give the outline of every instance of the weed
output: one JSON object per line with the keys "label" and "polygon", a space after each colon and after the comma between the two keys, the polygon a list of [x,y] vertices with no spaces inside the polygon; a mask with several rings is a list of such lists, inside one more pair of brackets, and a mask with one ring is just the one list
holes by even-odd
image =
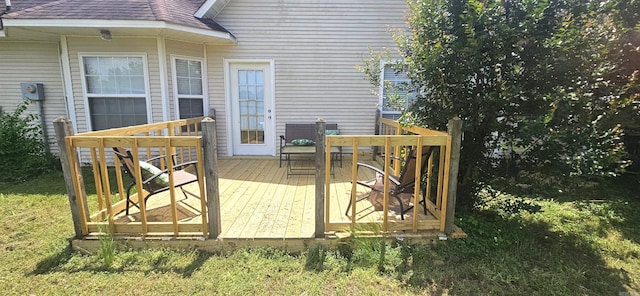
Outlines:
{"label": "weed", "polygon": [[327,251],[320,245],[316,245],[318,246],[313,247],[307,251],[306,256],[305,269],[315,271],[322,271],[324,268],[324,264],[327,257]]}
{"label": "weed", "polygon": [[102,229],[102,226],[100,230],[101,232],[99,236],[98,235],[99,241],[99,248],[97,256],[102,262],[104,267],[108,268],[112,267],[115,255],[115,248],[113,236],[112,232],[110,228]]}

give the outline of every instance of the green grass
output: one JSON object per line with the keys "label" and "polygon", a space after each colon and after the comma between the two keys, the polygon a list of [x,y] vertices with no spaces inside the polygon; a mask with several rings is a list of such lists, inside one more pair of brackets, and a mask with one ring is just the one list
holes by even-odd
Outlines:
{"label": "green grass", "polygon": [[67,239],[73,232],[62,175],[54,173],[26,183],[0,186],[0,287],[3,295],[82,294],[112,294],[281,295],[439,294],[468,295],[488,294],[509,295],[615,295],[625,291],[633,295],[640,292],[640,186],[637,176],[593,183],[575,179],[532,178],[517,180],[498,180],[481,192],[485,204],[472,211],[459,214],[456,223],[468,233],[468,238],[424,246],[412,245],[399,241],[385,244],[378,240],[357,237],[333,250],[313,247],[301,254],[290,254],[275,249],[244,249],[223,254],[210,254],[193,250],[116,250],[108,263],[99,255],[84,255],[69,249]]}

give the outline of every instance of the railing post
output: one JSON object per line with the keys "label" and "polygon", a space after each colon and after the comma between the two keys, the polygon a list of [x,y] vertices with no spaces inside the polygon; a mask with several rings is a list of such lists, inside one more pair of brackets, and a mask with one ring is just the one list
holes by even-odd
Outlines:
{"label": "railing post", "polygon": [[315,238],[323,238],[325,230],[325,223],[324,219],[325,215],[325,176],[326,172],[325,153],[325,141],[326,123],[321,117],[316,121],[315,130],[315,147],[316,151],[315,158],[316,175],[315,194]]}
{"label": "railing post", "polygon": [[202,128],[203,153],[204,162],[205,180],[207,200],[207,209],[208,229],[209,233],[208,238],[213,239],[217,238],[221,232],[220,202],[218,185],[219,183],[218,176],[216,129],[215,120],[209,117],[205,117],[201,122]]}
{"label": "railing post", "polygon": [[[59,151],[59,157],[61,162],[71,213],[72,219],[74,226],[75,238],[80,239],[84,236],[83,230],[84,228],[82,223],[81,212],[78,206],[78,202],[71,170],[71,165],[77,165],[69,163],[71,158],[67,153],[67,147],[65,137],[74,135],[73,127],[71,121],[65,118],[61,117],[53,121],[56,139]],[[81,198],[85,199],[84,203],[86,206],[86,197],[83,191],[83,195]]]}
{"label": "railing post", "polygon": [[[376,109],[375,116],[375,122],[374,131],[374,135],[380,135],[380,123],[381,113],[380,109]],[[374,146],[373,149],[372,154],[372,160],[375,161],[379,152],[379,146]]]}
{"label": "railing post", "polygon": [[462,135],[462,119],[456,117],[448,121],[448,133],[451,137],[451,147],[447,147],[451,152],[451,156],[449,170],[449,176],[448,195],[446,208],[445,229],[445,233],[451,233],[453,230],[455,218],[455,212],[458,177],[459,166]]}

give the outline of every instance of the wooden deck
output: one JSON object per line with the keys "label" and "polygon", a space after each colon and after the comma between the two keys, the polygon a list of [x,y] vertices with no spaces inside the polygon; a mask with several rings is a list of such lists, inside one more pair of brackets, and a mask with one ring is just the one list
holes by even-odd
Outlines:
{"label": "wooden deck", "polygon": [[[267,239],[313,238],[314,234],[315,204],[315,175],[305,175],[287,176],[285,163],[280,169],[277,158],[268,157],[264,158],[228,158],[220,159],[218,168],[222,231],[219,239]],[[349,222],[350,218],[344,214],[350,198],[351,190],[351,158],[344,158],[343,168],[336,165],[332,179],[330,201],[331,208],[330,212],[331,222]],[[147,201],[148,222],[171,222],[169,193],[155,195]],[[200,201],[194,197],[185,198],[180,191],[176,190],[179,221],[201,222],[200,211]],[[357,222],[383,221],[383,211],[376,211],[370,201],[364,200],[357,203]],[[116,223],[126,223],[130,221],[140,221],[140,214],[137,208],[132,207],[129,217],[122,212],[115,216]],[[420,220],[430,220],[435,222],[436,218],[430,214],[425,215],[419,208]],[[358,186],[357,196],[364,196],[369,193],[364,187]],[[184,188],[191,192],[198,192],[197,183]],[[390,211],[389,221],[400,220],[400,216]],[[371,179],[374,175],[366,175],[362,171],[359,180]],[[410,212],[405,214],[405,219],[410,220],[412,216]],[[302,161],[293,164],[299,166],[306,164]]]}

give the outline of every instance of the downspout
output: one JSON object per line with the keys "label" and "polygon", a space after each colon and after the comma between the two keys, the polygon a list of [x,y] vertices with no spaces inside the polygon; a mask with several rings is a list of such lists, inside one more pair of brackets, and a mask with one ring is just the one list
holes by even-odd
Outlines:
{"label": "downspout", "polygon": [[5,0],[5,9],[4,11],[0,13],[0,30],[1,32],[4,28],[4,27],[1,16],[7,14],[11,9],[11,1],[9,0]]}
{"label": "downspout", "polygon": [[40,120],[40,124],[42,128],[42,137],[44,144],[45,151],[50,152],[50,147],[48,139],[46,122],[44,116],[44,101],[40,100],[36,101],[36,103],[38,106],[38,115]]}

